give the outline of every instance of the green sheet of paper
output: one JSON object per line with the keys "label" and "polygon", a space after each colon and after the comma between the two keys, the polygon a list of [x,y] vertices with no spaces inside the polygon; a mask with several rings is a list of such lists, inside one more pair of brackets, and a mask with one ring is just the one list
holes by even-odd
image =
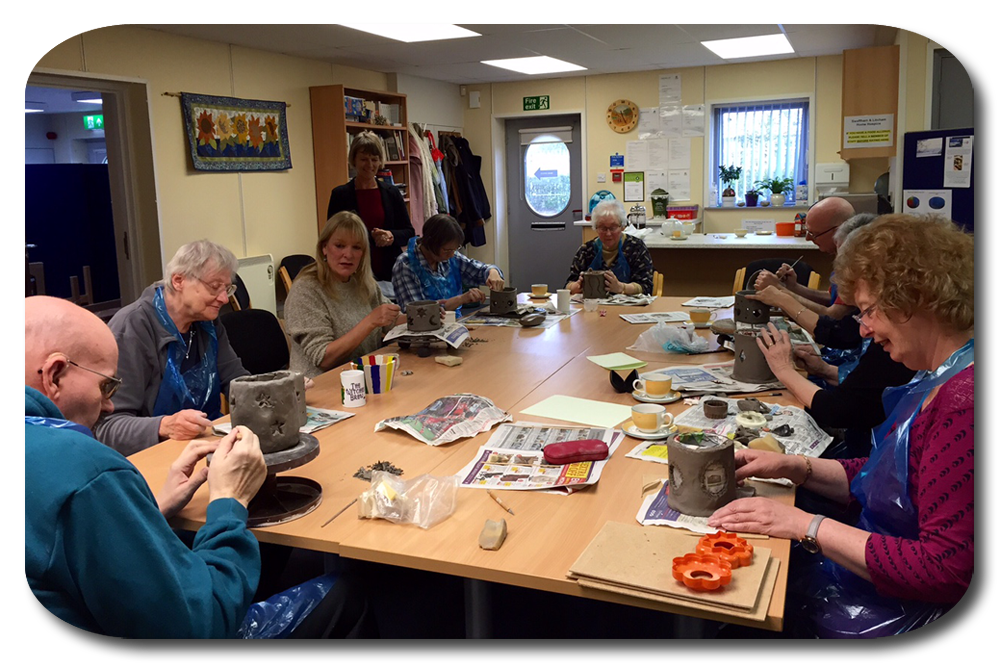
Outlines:
{"label": "green sheet of paper", "polygon": [[647,365],[647,362],[635,358],[625,353],[614,353],[605,355],[591,356],[586,357],[589,360],[602,367],[609,370],[628,370],[641,368]]}
{"label": "green sheet of paper", "polygon": [[616,426],[631,417],[631,406],[591,400],[562,395],[554,395],[520,412],[525,414],[608,428]]}

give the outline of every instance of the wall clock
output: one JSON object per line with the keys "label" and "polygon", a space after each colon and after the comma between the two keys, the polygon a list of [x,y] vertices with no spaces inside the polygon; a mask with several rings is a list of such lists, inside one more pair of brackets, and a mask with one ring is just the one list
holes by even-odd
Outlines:
{"label": "wall clock", "polygon": [[609,107],[607,113],[607,122],[610,128],[616,132],[621,133],[625,133],[634,129],[638,122],[639,118],[639,110],[636,104],[629,100],[624,99],[620,99],[613,102]]}

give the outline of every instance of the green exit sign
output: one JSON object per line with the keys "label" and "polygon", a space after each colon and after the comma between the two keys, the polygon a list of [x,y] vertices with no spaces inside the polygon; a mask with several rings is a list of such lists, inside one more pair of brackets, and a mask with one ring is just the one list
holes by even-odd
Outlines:
{"label": "green exit sign", "polygon": [[523,97],[523,111],[531,111],[548,110],[550,107],[549,95],[544,95],[540,96]]}
{"label": "green exit sign", "polygon": [[83,117],[85,129],[92,130],[104,130],[104,125],[103,114],[98,115],[84,115]]}

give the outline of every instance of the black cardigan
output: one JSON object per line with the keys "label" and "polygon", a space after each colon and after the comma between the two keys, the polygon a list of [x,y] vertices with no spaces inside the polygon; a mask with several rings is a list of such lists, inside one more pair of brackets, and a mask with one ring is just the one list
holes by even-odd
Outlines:
{"label": "black cardigan", "polygon": [[[379,189],[385,218],[381,228],[392,232],[394,238],[392,246],[378,247],[369,233],[369,243],[372,255],[384,253],[388,254],[387,260],[383,262],[383,276],[376,272],[375,279],[385,281],[391,281],[391,270],[396,258],[407,245],[409,241],[415,234],[404,199],[398,189],[379,180],[377,184]],[[345,211],[359,212],[354,178],[347,183],[332,190],[328,209],[328,219],[338,212]]]}

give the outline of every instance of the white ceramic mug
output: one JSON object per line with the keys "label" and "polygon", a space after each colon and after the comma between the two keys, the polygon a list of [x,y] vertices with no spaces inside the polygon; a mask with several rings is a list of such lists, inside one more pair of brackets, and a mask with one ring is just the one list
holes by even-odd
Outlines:
{"label": "white ceramic mug", "polygon": [[657,373],[650,373],[640,377],[633,382],[633,389],[653,398],[662,398],[670,394],[672,386],[672,378],[669,374]]}
{"label": "white ceramic mug", "polygon": [[665,427],[669,427],[673,425],[673,415],[667,411],[663,405],[649,404],[640,404],[632,407],[632,420],[637,429],[645,433],[655,433],[661,430]]}
{"label": "white ceramic mug", "polygon": [[361,407],[366,405],[364,371],[360,370],[347,370],[341,372],[342,396],[342,402],[345,407]]}
{"label": "white ceramic mug", "polygon": [[559,312],[567,314],[570,313],[570,303],[571,295],[569,289],[559,289],[557,292],[557,308]]}

